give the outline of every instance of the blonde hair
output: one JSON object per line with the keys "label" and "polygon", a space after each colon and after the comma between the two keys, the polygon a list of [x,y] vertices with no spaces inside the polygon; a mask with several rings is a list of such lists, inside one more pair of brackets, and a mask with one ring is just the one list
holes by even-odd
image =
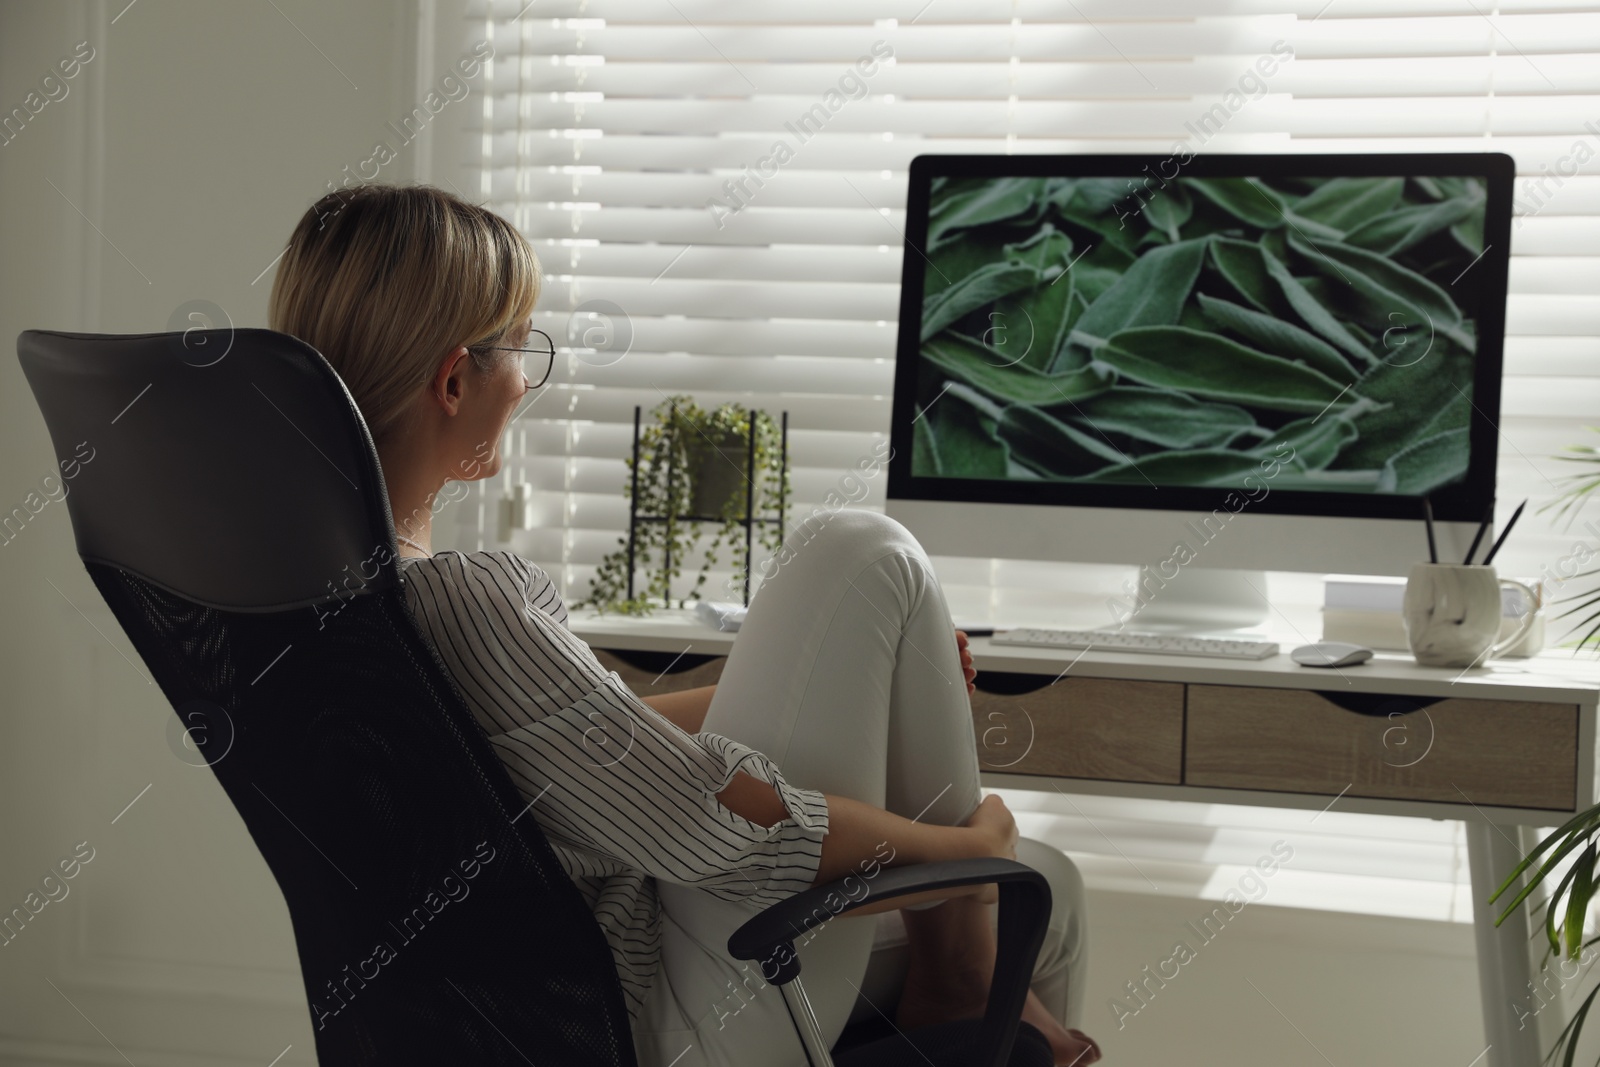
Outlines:
{"label": "blonde hair", "polygon": [[279,265],[269,300],[268,328],[297,337],[316,348],[336,370],[355,399],[376,445],[400,429],[417,391],[431,381],[446,353],[465,344],[478,370],[487,373],[496,363],[486,346],[498,344],[531,315],[542,281],[537,258],[528,242],[506,219],[432,186],[368,184],[330,193],[317,201],[298,222]]}

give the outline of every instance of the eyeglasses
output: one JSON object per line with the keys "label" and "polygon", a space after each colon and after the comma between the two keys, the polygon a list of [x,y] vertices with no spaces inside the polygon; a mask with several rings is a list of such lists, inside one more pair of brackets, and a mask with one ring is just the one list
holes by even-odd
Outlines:
{"label": "eyeglasses", "polygon": [[[538,388],[544,384],[552,370],[555,351],[552,339],[541,330],[532,329],[528,340],[522,348],[502,346],[476,346],[480,350],[488,351],[499,350],[518,352],[520,359],[533,355],[544,361],[544,371],[536,381],[529,380],[528,389]],[[543,340],[535,342],[534,335]],[[525,365],[524,378],[528,379]]]}

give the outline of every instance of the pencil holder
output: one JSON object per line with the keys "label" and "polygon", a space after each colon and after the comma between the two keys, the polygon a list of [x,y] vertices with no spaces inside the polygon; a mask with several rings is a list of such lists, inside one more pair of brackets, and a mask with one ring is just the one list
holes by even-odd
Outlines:
{"label": "pencil holder", "polygon": [[1411,568],[1404,595],[1402,615],[1411,652],[1420,665],[1462,668],[1475,666],[1493,656],[1503,655],[1522,640],[1532,626],[1537,615],[1536,609],[1526,611],[1513,635],[1497,643],[1501,629],[1502,609],[1501,586],[1509,585],[1522,591],[1529,605],[1538,605],[1538,593],[1519,581],[1499,578],[1491,565],[1419,563]]}

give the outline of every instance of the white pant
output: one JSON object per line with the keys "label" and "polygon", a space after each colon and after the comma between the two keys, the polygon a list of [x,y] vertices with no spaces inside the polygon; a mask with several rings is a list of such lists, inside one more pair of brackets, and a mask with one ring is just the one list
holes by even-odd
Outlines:
{"label": "white pant", "polygon": [[[816,517],[789,534],[777,571],[761,586],[729,655],[702,729],[748,744],[775,761],[791,784],[866,802],[931,824],[960,825],[981,801],[975,730],[950,614],[925,552],[901,523],[873,511],[846,509]],[[726,940],[757,909],[689,887],[657,881],[662,904],[662,966],[633,1030],[641,1067],[802,1067],[806,1061],[780,992],[762,979],[758,965],[729,957]],[[826,923],[798,948],[802,980],[823,1033],[832,1043],[849,1021],[882,1012],[891,1019],[905,967],[905,934],[899,911],[876,916],[842,916]],[[1016,855],[1048,877],[1054,894],[1050,927],[1035,969],[1033,989],[1051,1012],[1069,1026],[1079,1022],[1086,963],[1081,877],[1066,855],[1039,842],[1021,838]]]}

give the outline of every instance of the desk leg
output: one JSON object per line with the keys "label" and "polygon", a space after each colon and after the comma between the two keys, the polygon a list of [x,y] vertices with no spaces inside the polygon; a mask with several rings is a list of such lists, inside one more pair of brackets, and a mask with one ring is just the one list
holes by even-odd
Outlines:
{"label": "desk leg", "polygon": [[1493,924],[1504,903],[1489,905],[1487,899],[1524,856],[1518,844],[1518,828],[1468,820],[1465,825],[1469,854],[1477,954],[1485,1039],[1490,1048],[1483,1062],[1486,1067],[1537,1067],[1541,1059],[1538,1031],[1530,1019],[1520,1028],[1514,1005],[1524,1003],[1532,976],[1528,942],[1530,932],[1525,903],[1497,929]]}

